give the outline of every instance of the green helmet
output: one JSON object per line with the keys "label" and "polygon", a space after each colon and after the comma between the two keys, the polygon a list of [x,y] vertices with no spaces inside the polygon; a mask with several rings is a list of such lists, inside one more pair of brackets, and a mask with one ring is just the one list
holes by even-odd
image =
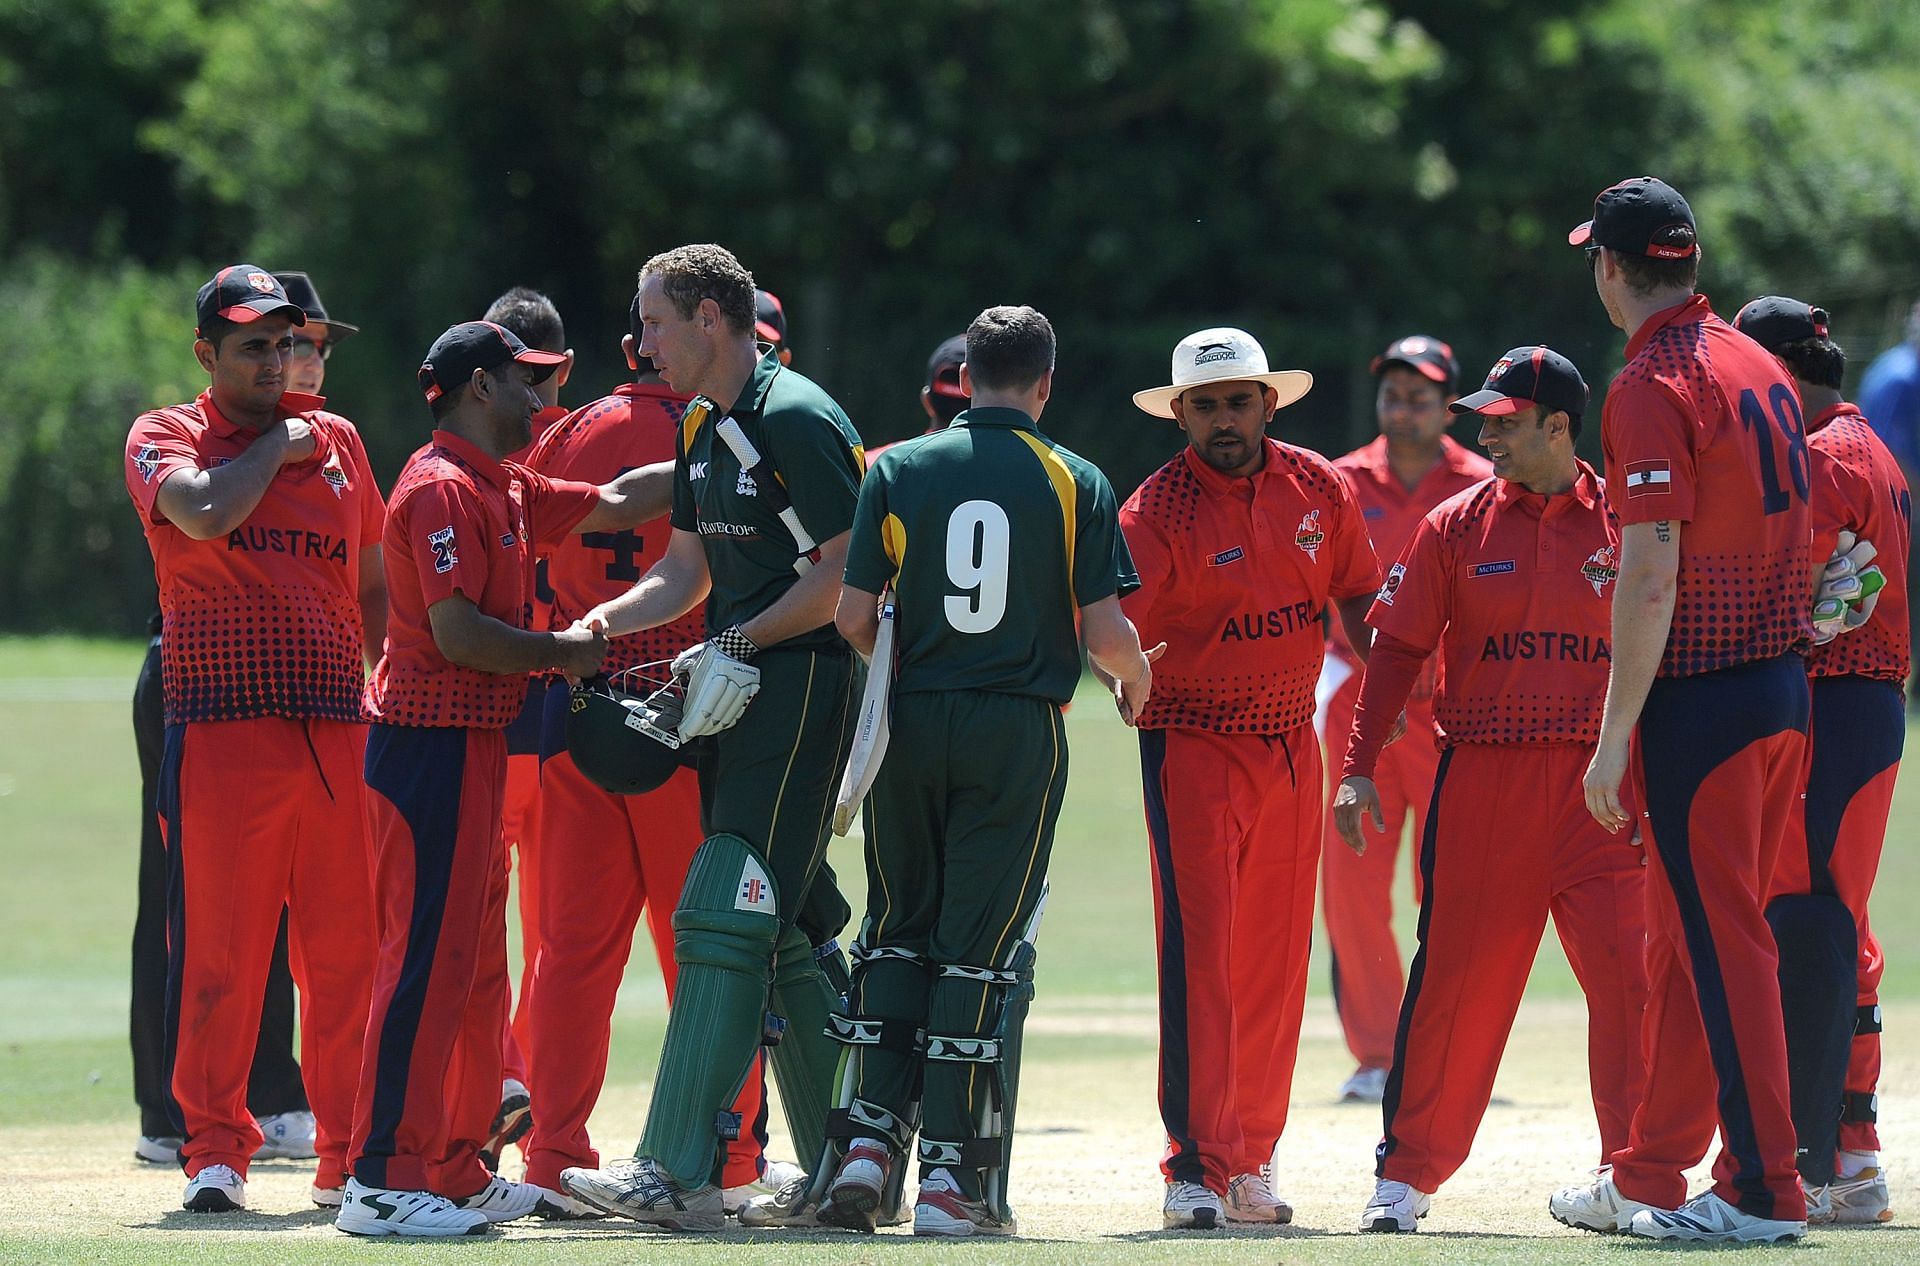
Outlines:
{"label": "green helmet", "polygon": [[665,783],[678,769],[695,767],[694,745],[681,745],[677,732],[682,696],[677,681],[642,697],[619,688],[600,676],[583,681],[572,687],[566,731],[567,747],[576,767],[590,782],[614,794],[633,795],[652,791]]}

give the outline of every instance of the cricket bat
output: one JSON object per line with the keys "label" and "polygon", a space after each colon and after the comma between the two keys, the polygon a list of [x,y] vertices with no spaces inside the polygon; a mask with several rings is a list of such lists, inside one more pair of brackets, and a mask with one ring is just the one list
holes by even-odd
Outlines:
{"label": "cricket bat", "polygon": [[848,759],[839,788],[833,816],[833,830],[836,835],[846,836],[886,754],[890,733],[889,722],[891,684],[894,666],[895,607],[890,586],[882,595],[878,630]]}

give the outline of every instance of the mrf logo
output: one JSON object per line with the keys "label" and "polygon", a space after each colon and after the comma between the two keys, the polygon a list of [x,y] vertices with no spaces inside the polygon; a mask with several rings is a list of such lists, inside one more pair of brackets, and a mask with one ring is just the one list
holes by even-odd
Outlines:
{"label": "mrf logo", "polygon": [[430,534],[428,543],[434,555],[434,567],[437,574],[444,574],[453,570],[457,563],[454,532],[450,525]]}
{"label": "mrf logo", "polygon": [[1581,567],[1581,574],[1592,586],[1597,596],[1604,596],[1605,585],[1616,579],[1618,572],[1616,546],[1609,545],[1596,550]]}
{"label": "mrf logo", "polygon": [[1307,512],[1298,525],[1295,540],[1296,545],[1309,555],[1310,559],[1317,562],[1317,553],[1324,543],[1325,535],[1320,526],[1320,510],[1314,509]]}
{"label": "mrf logo", "polygon": [[149,483],[157,472],[160,455],[160,450],[156,444],[149,443],[142,446],[135,455],[134,463],[144,483]]}

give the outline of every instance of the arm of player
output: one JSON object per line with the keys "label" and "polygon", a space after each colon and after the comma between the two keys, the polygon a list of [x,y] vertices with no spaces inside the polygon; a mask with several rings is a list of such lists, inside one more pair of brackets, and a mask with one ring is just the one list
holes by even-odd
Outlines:
{"label": "arm of player", "polygon": [[1405,705],[1431,648],[1424,649],[1382,632],[1373,637],[1372,655],[1365,668],[1344,760],[1342,781],[1335,795],[1333,808],[1335,828],[1355,855],[1364,855],[1366,844],[1362,830],[1362,816],[1371,816],[1376,833],[1385,832],[1385,820],[1373,777],[1380,752],[1403,725]]}
{"label": "arm of player", "polygon": [[376,543],[365,547],[360,552],[358,597],[363,623],[363,653],[369,669],[377,664],[383,652],[388,615],[388,594],[382,547]]}
{"label": "arm of player", "polygon": [[310,458],[317,447],[313,429],[304,418],[289,416],[260,434],[237,459],[211,470],[179,469],[169,476],[156,494],[154,504],[183,533],[195,540],[209,540],[224,536],[244,523],[262,499],[280,467]]}
{"label": "arm of player", "polygon": [[627,593],[591,609],[580,622],[598,628],[608,637],[617,637],[663,624],[680,617],[706,598],[712,583],[698,534],[675,528],[662,557]]}
{"label": "arm of player", "polygon": [[1611,619],[1613,659],[1598,742],[1583,781],[1586,804],[1596,821],[1613,833],[1632,822],[1619,794],[1629,761],[1631,738],[1667,644],[1675,603],[1682,522],[1662,520],[1624,525]]}
{"label": "arm of player", "polygon": [[1368,660],[1374,633],[1366,621],[1367,614],[1375,599],[1375,592],[1370,592],[1337,601],[1336,606],[1343,630],[1353,651],[1364,665]]}
{"label": "arm of player", "polygon": [[1110,596],[1080,609],[1082,632],[1092,665],[1112,692],[1122,720],[1132,726],[1146,706],[1151,694],[1152,666],[1166,651],[1165,641],[1143,652],[1136,628],[1123,612],[1118,596]]}
{"label": "arm of player", "polygon": [[578,533],[625,530],[663,516],[671,509],[673,462],[668,461],[636,468],[601,486],[599,504],[573,529]]}
{"label": "arm of player", "polygon": [[879,611],[880,595],[866,591],[849,584],[843,584],[835,610],[834,623],[841,636],[864,658],[871,660],[880,627]]}
{"label": "arm of player", "polygon": [[820,545],[818,561],[765,610],[740,625],[740,631],[758,648],[766,648],[834,622],[851,532],[844,531]]}
{"label": "arm of player", "polygon": [[428,610],[434,641],[443,656],[452,663],[486,672],[503,674],[557,670],[576,680],[596,674],[606,653],[606,636],[582,623],[558,632],[537,632],[516,628],[481,612],[467,596],[458,593],[434,603]]}

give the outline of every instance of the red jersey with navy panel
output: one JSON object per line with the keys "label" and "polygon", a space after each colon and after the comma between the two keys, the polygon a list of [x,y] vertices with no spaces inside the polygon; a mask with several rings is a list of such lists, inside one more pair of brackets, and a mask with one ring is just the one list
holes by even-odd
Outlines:
{"label": "red jersey with navy panel", "polygon": [[531,628],[535,544],[563,539],[599,503],[596,485],[548,478],[509,461],[497,461],[458,435],[436,429],[431,442],[411,456],[394,488],[384,541],[389,591],[389,620],[385,652],[368,687],[368,706],[375,720],[394,725],[503,729],[521,709],[528,675],[496,674],[449,663],[435,643],[428,613],[432,605],[458,593],[473,601],[482,613],[520,629]]}
{"label": "red jersey with navy panel", "polygon": [[1170,651],[1156,667],[1153,695],[1137,723],[1143,728],[1190,728],[1220,733],[1281,734],[1311,720],[1324,645],[1323,613],[1329,603],[1367,594],[1380,578],[1362,514],[1350,487],[1323,456],[1268,438],[1265,465],[1251,478],[1228,478],[1186,449],[1147,479],[1120,510],[1120,523],[1140,574],[1141,588],[1122,602],[1147,646],[1165,639]]}
{"label": "red jersey with navy panel", "polygon": [[1876,561],[1886,579],[1872,617],[1861,627],[1807,651],[1808,670],[1813,677],[1857,676],[1903,684],[1909,673],[1909,603],[1907,589],[1911,504],[1908,482],[1895,459],[1856,405],[1842,401],[1819,414],[1808,427],[1813,463],[1813,559],[1831,558],[1840,529],[1848,530],[1877,547]]}
{"label": "red jersey with navy panel", "polygon": [[1698,295],[1650,317],[1626,344],[1627,365],[1610,385],[1602,414],[1607,496],[1623,525],[1662,521],[1683,522],[1674,613],[1659,676],[1684,677],[1766,659],[1810,645],[1811,567],[1810,458],[1797,392],[1777,359],[1714,314],[1705,296]]}
{"label": "red jersey with navy panel", "polygon": [[155,504],[162,484],[180,470],[212,470],[247,451],[258,434],[223,417],[208,391],[193,402],[141,414],[128,433],[124,475],[153,556],[163,615],[162,664],[166,718],[169,724],[274,716],[361,721],[365,677],[362,618],[358,599],[361,550],[381,542],[385,507],[354,424],[321,408],[321,398],[288,391],[281,399],[279,417],[302,417],[312,428],[316,451],[306,461],[282,466],[245,522],[222,538],[196,541],[168,520]]}
{"label": "red jersey with navy panel", "polygon": [[[675,394],[663,384],[623,384],[612,394],[574,411],[548,431],[530,451],[524,464],[547,477],[603,484],[634,468],[676,459],[679,423],[689,397]],[[556,626],[566,628],[596,605],[621,596],[663,556],[672,531],[666,514],[630,530],[565,536],[547,552],[546,568]],[[603,672],[609,673],[674,656],[705,638],[703,603],[673,622],[610,641]]]}

